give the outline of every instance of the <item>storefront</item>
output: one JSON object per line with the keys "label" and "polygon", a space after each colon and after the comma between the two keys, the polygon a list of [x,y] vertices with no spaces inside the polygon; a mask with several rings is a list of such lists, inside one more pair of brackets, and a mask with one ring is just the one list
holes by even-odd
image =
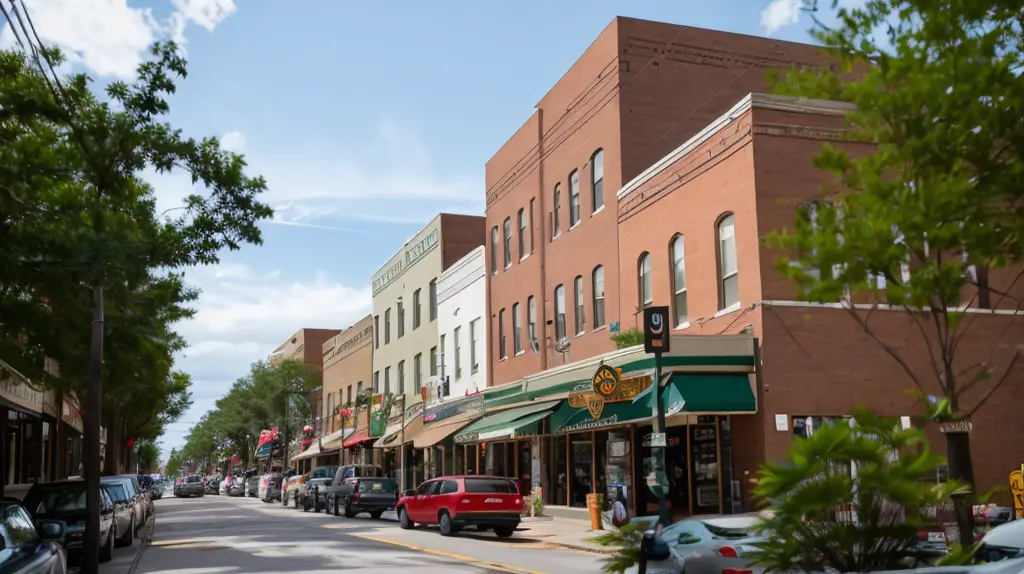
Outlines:
{"label": "storefront", "polygon": [[44,450],[42,416],[44,394],[28,385],[29,380],[5,363],[0,363],[0,418],[3,429],[2,460],[3,486],[24,485],[40,478],[43,471]]}
{"label": "storefront", "polygon": [[[394,408],[401,413],[388,419],[386,427],[381,435],[374,443],[374,448],[379,450],[379,456],[386,475],[398,478],[400,489],[413,488],[424,478],[424,459],[413,447],[413,438],[423,430],[423,402],[418,402],[404,409],[399,405]],[[399,404],[403,401],[404,397],[398,397]]]}
{"label": "storefront", "polygon": [[411,438],[411,449],[423,462],[423,480],[440,476],[461,473],[476,474],[476,454],[472,452],[468,458],[472,461],[472,472],[465,471],[467,458],[465,445],[455,443],[454,436],[476,420],[482,418],[485,413],[485,400],[483,394],[477,394],[432,404],[424,408],[422,417],[423,425],[419,433]]}
{"label": "storefront", "polygon": [[63,445],[63,458],[61,472],[61,477],[76,476],[82,476],[82,440],[84,429],[84,424],[79,401],[74,395],[65,395],[63,400],[60,429],[58,433],[59,439]]}
{"label": "storefront", "polygon": [[[484,416],[470,416],[456,423],[427,423],[413,445],[444,449],[444,436],[452,436],[453,452],[442,451],[440,465],[433,465],[429,476],[454,473],[499,475],[517,480],[523,493],[540,495],[548,506],[586,507],[586,494],[603,494],[608,505],[616,497],[623,497],[632,516],[656,513],[657,503],[646,484],[653,471],[651,441],[656,392],[653,358],[637,347],[566,365],[483,393]],[[741,511],[738,481],[732,475],[732,418],[757,413],[753,339],[746,335],[715,337],[686,337],[671,347],[680,350],[662,357],[661,398],[666,418],[666,464],[671,512],[677,517],[710,513],[732,513]],[[615,371],[614,385],[597,388],[594,374],[602,366]],[[455,410],[462,406],[457,403],[448,407]]]}

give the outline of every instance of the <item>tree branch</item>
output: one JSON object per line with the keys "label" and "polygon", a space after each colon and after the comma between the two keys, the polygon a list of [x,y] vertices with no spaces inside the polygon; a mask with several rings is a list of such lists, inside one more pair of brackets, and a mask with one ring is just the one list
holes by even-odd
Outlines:
{"label": "tree branch", "polygon": [[988,400],[1009,377],[1021,353],[1020,346],[1015,351],[1002,377],[991,386],[979,399],[977,403],[966,415],[967,419],[971,417]]}

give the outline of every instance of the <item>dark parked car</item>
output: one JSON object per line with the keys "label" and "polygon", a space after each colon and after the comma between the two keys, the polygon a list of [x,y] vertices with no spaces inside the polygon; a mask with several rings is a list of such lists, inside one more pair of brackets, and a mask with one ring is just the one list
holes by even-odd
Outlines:
{"label": "dark parked car", "polygon": [[375,477],[380,478],[384,476],[383,467],[375,465],[346,465],[337,467],[331,480],[318,484],[314,484],[310,491],[310,494],[305,497],[303,510],[307,511],[311,508],[318,511],[322,508],[326,508],[328,500],[332,500],[336,497],[342,502],[350,494],[354,485],[346,482],[350,479],[362,477]]}
{"label": "dark parked car", "polygon": [[67,556],[62,544],[67,530],[64,521],[43,519],[34,522],[29,512],[15,499],[5,498],[0,500],[0,540],[4,541],[3,548],[0,552],[0,574],[67,574]]}
{"label": "dark parked car", "polygon": [[173,492],[174,496],[179,497],[187,497],[196,496],[201,497],[205,494],[206,488],[206,484],[204,479],[196,475],[190,475],[181,479],[181,482],[176,482]]}
{"label": "dark parked car", "polygon": [[245,497],[258,497],[260,477],[256,470],[247,471],[247,476],[245,486]]}
{"label": "dark parked car", "polygon": [[101,487],[113,502],[116,528],[115,537],[117,546],[129,546],[134,543],[136,533],[139,529],[138,522],[137,501],[128,495],[125,485],[114,482],[101,482]]}
{"label": "dark parked car", "polygon": [[379,519],[383,512],[394,509],[398,498],[398,487],[394,480],[387,478],[360,477],[346,479],[343,485],[328,497],[325,511],[336,516],[343,513],[345,517],[351,518],[360,513],[367,512],[374,519]]}
{"label": "dark parked car", "polygon": [[[84,480],[67,480],[64,481],[34,484],[25,495],[24,505],[34,520],[62,520],[66,525],[65,535],[63,544],[68,556],[68,563],[75,564],[80,562],[87,515],[86,506],[86,486]],[[115,513],[114,504],[104,489],[100,488],[101,509],[100,514],[100,562],[111,561],[115,540]]]}

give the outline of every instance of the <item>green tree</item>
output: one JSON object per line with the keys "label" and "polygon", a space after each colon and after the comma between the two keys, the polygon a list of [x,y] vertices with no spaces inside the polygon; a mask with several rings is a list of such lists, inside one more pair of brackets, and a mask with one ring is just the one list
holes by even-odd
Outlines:
{"label": "green tree", "polygon": [[159,447],[156,443],[147,440],[140,443],[138,447],[137,455],[140,469],[144,472],[150,472],[154,471],[158,468],[159,464],[160,451]]}
{"label": "green tree", "polygon": [[[1010,295],[1024,270],[1004,285],[989,284],[990,272],[1021,262],[1024,231],[1024,127],[1019,118],[1024,107],[1019,6],[985,0],[952,0],[937,3],[914,0],[869,0],[855,8],[839,8],[832,2],[838,24],[829,28],[817,20],[812,34],[835,57],[836,67],[791,71],[778,85],[782,93],[851,103],[849,139],[866,143],[854,157],[836,145],[827,145],[814,164],[837,178],[814,208],[802,211],[794,231],[775,235],[776,244],[796,254],[794,261],[780,260],[778,270],[799,282],[801,298],[818,302],[844,301],[851,318],[900,366],[919,395],[942,397],[927,407],[931,418],[940,422],[966,421],[972,416],[1012,373],[1018,373],[1019,349],[999,358],[997,343],[989,360],[962,357],[960,343],[988,319],[962,312],[963,305],[988,308],[1020,302]],[[918,370],[871,323],[873,312],[884,305],[902,310],[932,359],[926,370]],[[950,476],[971,486],[975,482],[968,434],[953,432],[946,434]],[[972,494],[966,490],[955,497],[961,544],[973,539]],[[806,0],[806,8],[814,14],[820,9],[817,0]],[[854,307],[850,301],[872,301]],[[965,302],[962,293],[975,293]]]}
{"label": "green tree", "polygon": [[625,331],[620,331],[616,333],[612,333],[609,338],[613,341],[618,349],[624,349],[645,344],[644,343],[644,333],[635,327]]}
{"label": "green tree", "polygon": [[[897,422],[880,418],[859,409],[853,419],[857,425],[838,424],[821,426],[807,439],[797,438],[786,462],[765,464],[758,474],[759,482],[752,493],[764,503],[766,518],[759,528],[766,537],[749,556],[770,572],[815,572],[831,569],[840,572],[868,572],[904,568],[916,547],[919,529],[935,520],[928,517],[928,510],[950,502],[952,496],[967,489],[965,484],[956,481],[934,483],[936,467],[945,463],[944,457],[930,452],[925,434],[919,429],[901,429]],[[957,553],[956,558],[962,561],[970,556]]]}

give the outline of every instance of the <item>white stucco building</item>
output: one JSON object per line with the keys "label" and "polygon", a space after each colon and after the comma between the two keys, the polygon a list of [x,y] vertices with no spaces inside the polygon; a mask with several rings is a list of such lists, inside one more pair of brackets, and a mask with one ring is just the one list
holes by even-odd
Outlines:
{"label": "white stucco building", "polygon": [[[431,389],[428,405],[450,397],[454,399],[483,390],[487,384],[487,337],[485,248],[480,246],[453,264],[442,273],[438,282],[438,344],[441,354],[438,381],[441,391],[436,388]],[[445,394],[445,381],[448,385]]]}

